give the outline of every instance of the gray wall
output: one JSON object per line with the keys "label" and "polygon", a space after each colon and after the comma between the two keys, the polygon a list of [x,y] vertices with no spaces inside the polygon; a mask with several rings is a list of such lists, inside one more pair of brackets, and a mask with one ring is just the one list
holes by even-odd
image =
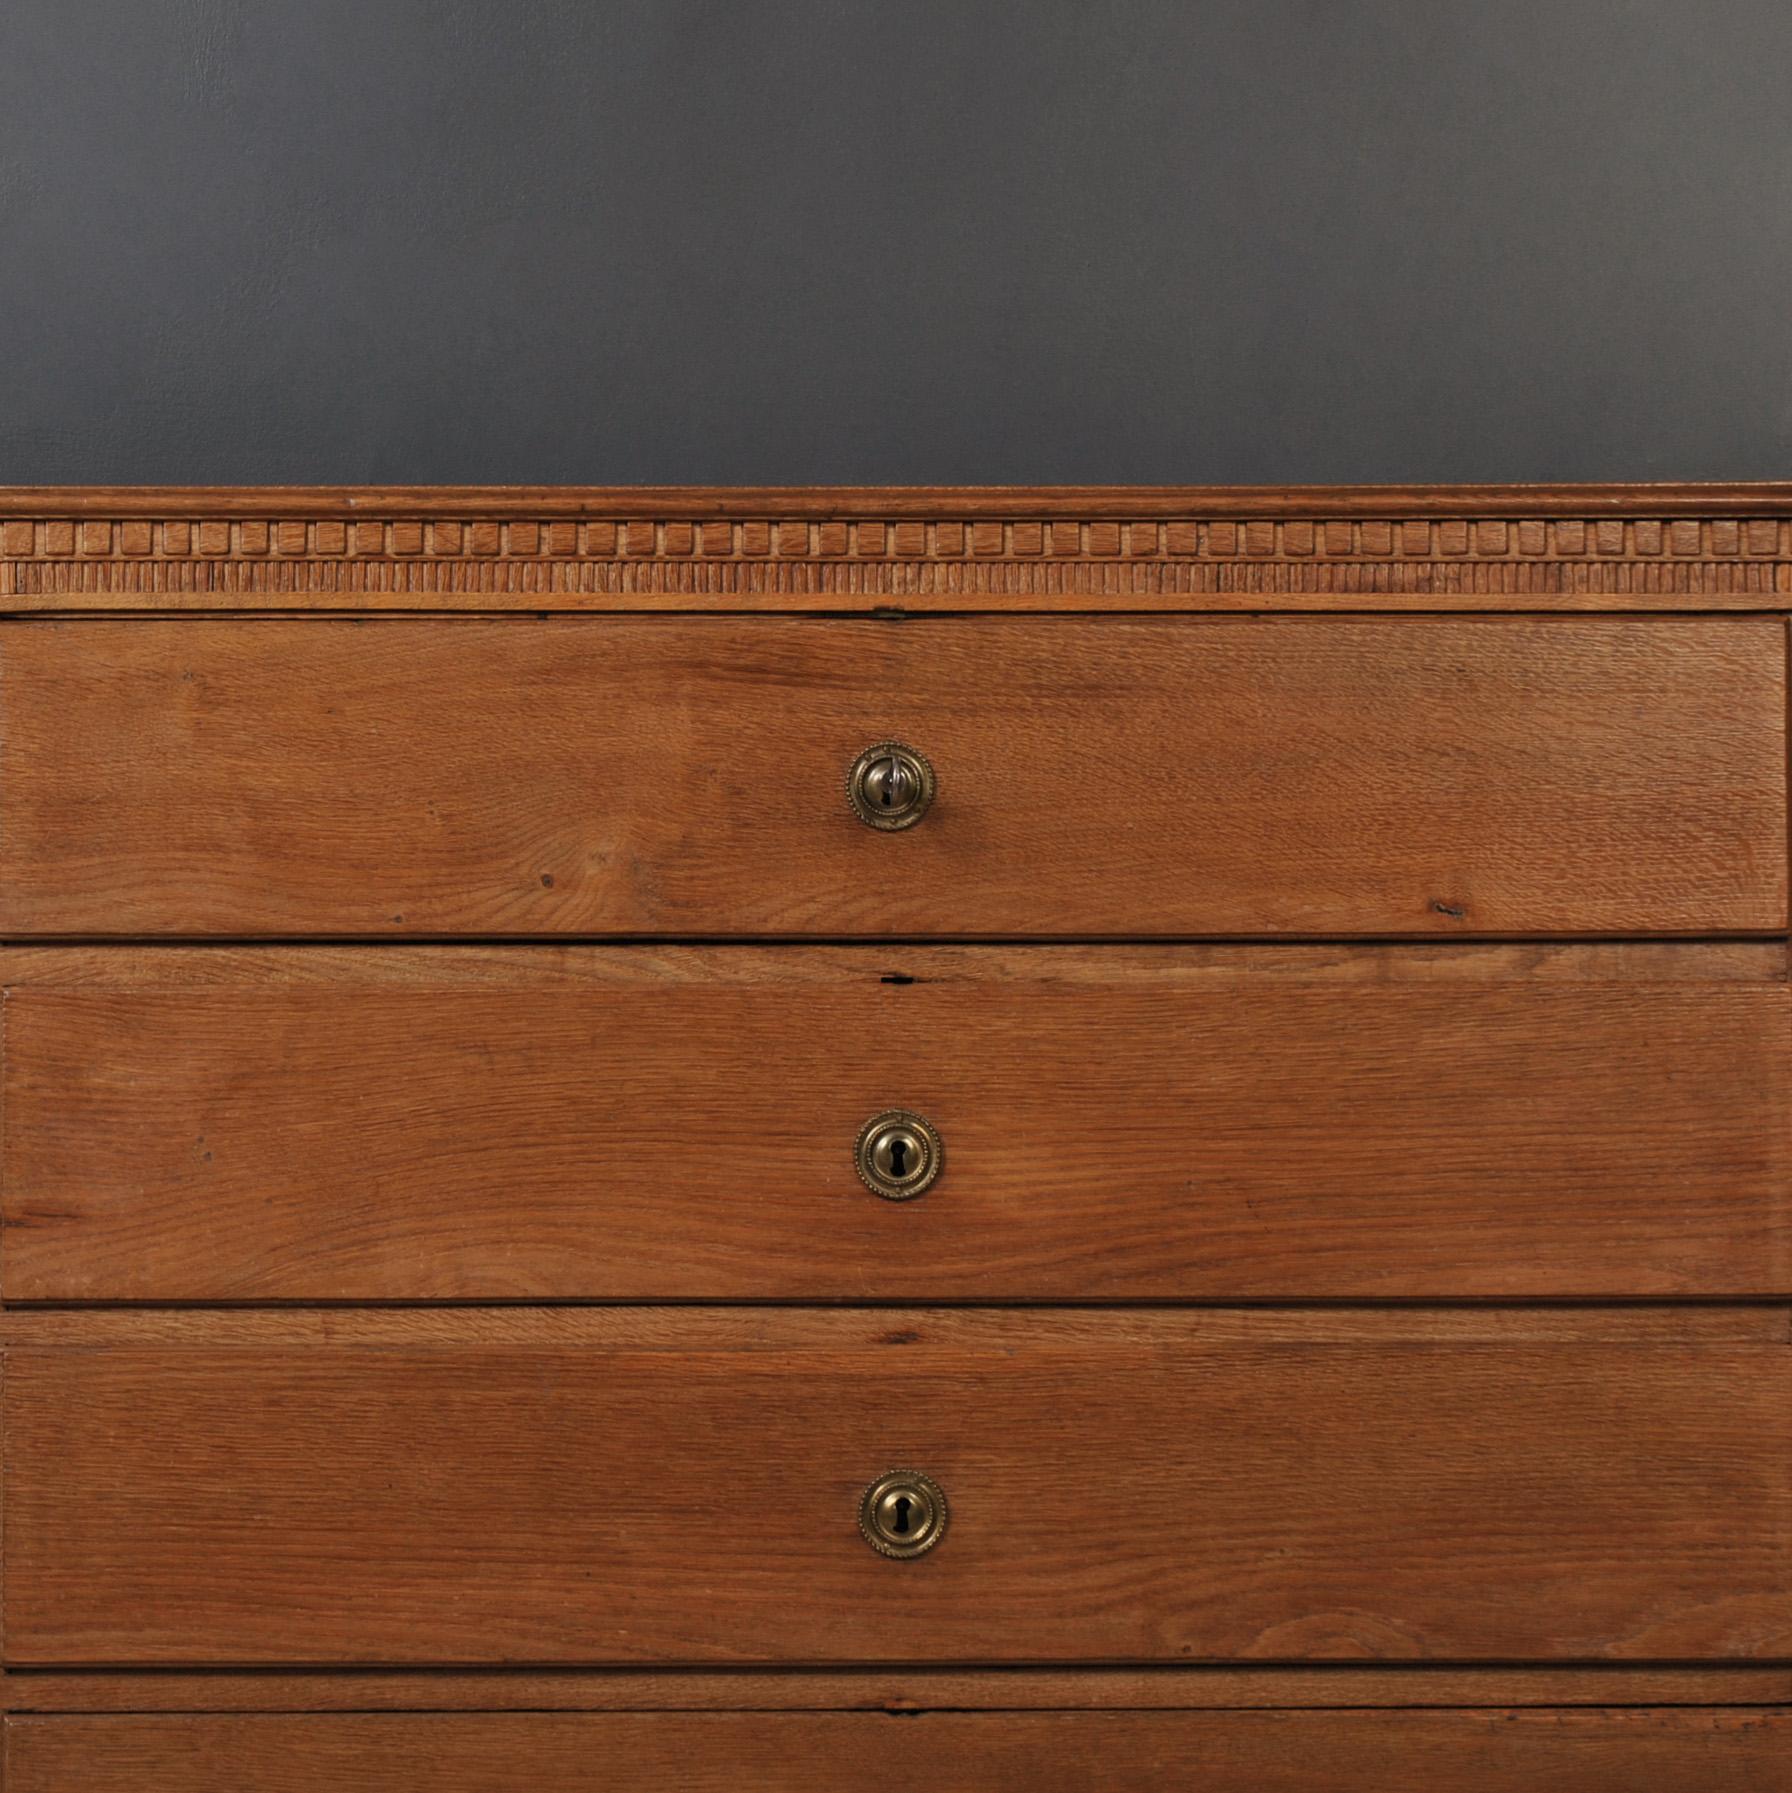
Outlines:
{"label": "gray wall", "polygon": [[0,0],[0,481],[1105,482],[1739,478],[1792,476],[1792,5],[1786,0],[498,0]]}

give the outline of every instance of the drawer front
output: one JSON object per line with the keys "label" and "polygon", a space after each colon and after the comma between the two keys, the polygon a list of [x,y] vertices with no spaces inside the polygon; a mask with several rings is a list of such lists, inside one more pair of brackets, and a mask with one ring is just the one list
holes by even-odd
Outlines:
{"label": "drawer front", "polygon": [[[1792,1352],[1776,1310],[1434,1313],[568,1310],[473,1313],[15,1316],[6,1377],[7,1643],[12,1664],[1035,1663],[1412,1658],[1462,1662],[1776,1659],[1792,1653]],[[859,1535],[861,1494],[890,1470],[922,1471],[945,1492],[947,1529],[927,1555],[888,1561]]]}
{"label": "drawer front", "polygon": [[1609,1711],[926,1713],[897,1719],[881,1714],[525,1714],[10,1718],[6,1723],[6,1784],[11,1793],[291,1793],[325,1787],[344,1793],[508,1793],[531,1784],[576,1793],[908,1793],[1155,1792],[1198,1785],[1206,1793],[1538,1793],[1781,1793],[1792,1784],[1792,1725],[1784,1708]]}
{"label": "drawer front", "polygon": [[[1180,936],[1210,934],[1701,933],[1778,930],[1786,923],[1785,632],[1773,618],[1645,620],[960,619],[909,622],[687,619],[16,621],[0,636],[1,783],[0,932],[10,935],[349,935]],[[855,753],[886,738],[906,741],[933,762],[938,798],[916,827],[892,834],[856,820],[843,787]]]}
{"label": "drawer front", "polygon": [[[4,1287],[7,1300],[978,1299],[1760,1295],[1792,1290],[1792,1148],[1783,949],[1742,946],[1320,949],[663,949],[105,949],[11,953],[5,1002]],[[896,1106],[927,1117],[945,1150],[940,1179],[918,1200],[879,1200],[856,1173],[854,1144],[868,1118]]]}

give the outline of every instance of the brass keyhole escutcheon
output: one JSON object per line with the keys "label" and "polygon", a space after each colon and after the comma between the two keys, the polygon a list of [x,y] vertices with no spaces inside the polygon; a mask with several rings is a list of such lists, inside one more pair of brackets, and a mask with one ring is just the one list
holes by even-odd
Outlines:
{"label": "brass keyhole escutcheon", "polygon": [[932,803],[936,787],[935,774],[929,761],[916,750],[898,742],[885,742],[866,748],[854,761],[848,776],[848,796],[854,812],[865,825],[884,831],[900,831],[916,825]]}
{"label": "brass keyhole escutcheon", "polygon": [[860,1501],[859,1523],[862,1534],[873,1549],[888,1558],[905,1559],[922,1555],[937,1544],[946,1530],[948,1510],[943,1490],[929,1477],[916,1471],[899,1470],[882,1475],[866,1489]]}
{"label": "brass keyhole escutcheon", "polygon": [[895,1109],[876,1115],[861,1128],[855,1146],[855,1165],[861,1179],[872,1192],[887,1200],[904,1201],[917,1197],[933,1185],[943,1168],[943,1143],[937,1130],[922,1117],[907,1110]]}

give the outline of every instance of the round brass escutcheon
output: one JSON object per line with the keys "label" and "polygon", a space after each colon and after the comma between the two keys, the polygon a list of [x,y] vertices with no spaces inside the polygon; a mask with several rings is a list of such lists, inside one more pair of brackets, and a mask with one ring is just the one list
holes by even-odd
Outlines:
{"label": "round brass escutcheon", "polygon": [[848,776],[848,796],[855,815],[868,826],[884,831],[900,831],[916,825],[934,800],[936,785],[933,767],[921,753],[901,743],[885,742],[866,748],[854,761]]}
{"label": "round brass escutcheon", "polygon": [[904,1201],[918,1197],[933,1185],[943,1169],[943,1140],[931,1123],[911,1111],[896,1109],[876,1115],[861,1128],[855,1146],[855,1165],[861,1179],[872,1192],[887,1200]]}
{"label": "round brass escutcheon", "polygon": [[866,1489],[860,1501],[859,1526],[867,1544],[884,1556],[897,1559],[917,1558],[935,1546],[944,1535],[949,1515],[944,1491],[929,1477],[916,1471],[902,1470],[883,1474]]}

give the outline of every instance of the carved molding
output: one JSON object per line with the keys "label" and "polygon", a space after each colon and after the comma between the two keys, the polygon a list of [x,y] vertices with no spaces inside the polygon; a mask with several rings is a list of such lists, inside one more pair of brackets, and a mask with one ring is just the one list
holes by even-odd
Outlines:
{"label": "carved molding", "polygon": [[0,599],[39,600],[16,608],[82,607],[83,600],[119,598],[217,606],[235,596],[260,605],[381,594],[408,607],[468,607],[468,598],[589,602],[630,598],[815,598],[1196,599],[1229,596],[1325,599],[1335,608],[1352,596],[1596,600],[1708,599],[1770,609],[1773,595],[1792,595],[1792,518],[1772,515],[1157,517],[1129,520],[1100,516],[582,517],[13,515],[0,520]]}

